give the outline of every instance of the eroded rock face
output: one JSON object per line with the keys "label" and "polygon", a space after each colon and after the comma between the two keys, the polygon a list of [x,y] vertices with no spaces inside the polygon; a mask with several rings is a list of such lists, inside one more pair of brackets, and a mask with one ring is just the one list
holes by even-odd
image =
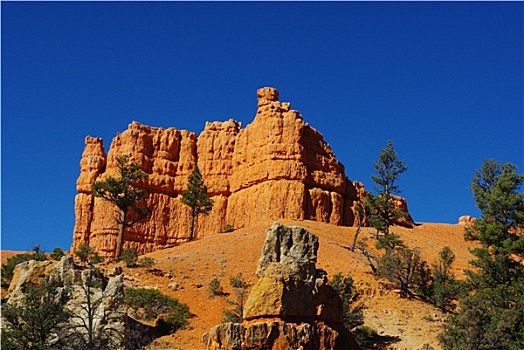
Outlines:
{"label": "eroded rock face", "polygon": [[215,326],[202,339],[207,349],[219,350],[230,349],[313,349],[359,349],[352,335],[343,325],[343,310],[342,301],[334,289],[325,283],[325,275],[317,274],[316,265],[318,245],[318,238],[301,227],[287,227],[276,223],[268,230],[257,269],[258,281],[251,291],[244,307],[243,323],[226,323]]}
{"label": "eroded rock face", "polygon": [[351,181],[345,176],[345,170],[319,132],[303,121],[302,116],[287,103],[279,102],[278,91],[270,87],[257,90],[258,108],[253,122],[242,129],[240,123],[232,120],[208,123],[200,135],[184,130],[148,127],[135,122],[114,138],[106,157],[101,139],[88,137],[81,161],[75,203],[76,218],[72,251],[81,243],[87,243],[102,255],[113,257],[118,233],[115,221],[115,209],[111,204],[92,196],[92,187],[95,182],[117,174],[116,156],[128,155],[132,161],[139,163],[148,176],[143,186],[151,192],[147,205],[154,210],[149,218],[126,230],[123,249],[133,248],[142,254],[184,241],[189,238],[190,209],[181,203],[180,194],[186,189],[187,179],[194,166],[198,164],[214,204],[211,214],[198,216],[196,236],[222,231],[226,225],[241,227],[263,220],[277,220],[283,218],[314,220],[339,225],[354,225],[354,205],[359,199],[359,194]]}
{"label": "eroded rock face", "polygon": [[57,332],[49,335],[49,344],[53,344],[53,339],[66,339],[77,348],[81,348],[88,338],[88,323],[92,322],[91,334],[105,344],[111,345],[113,349],[126,349],[127,340],[125,336],[129,331],[127,316],[127,308],[124,298],[124,288],[122,272],[114,273],[107,278],[101,275],[94,269],[76,265],[70,256],[64,256],[59,262],[43,261],[27,261],[16,266],[13,278],[9,288],[7,304],[18,306],[24,304],[26,290],[28,285],[37,285],[46,281],[51,283],[57,291],[66,291],[68,301],[64,307],[71,315],[67,322],[58,327]]}

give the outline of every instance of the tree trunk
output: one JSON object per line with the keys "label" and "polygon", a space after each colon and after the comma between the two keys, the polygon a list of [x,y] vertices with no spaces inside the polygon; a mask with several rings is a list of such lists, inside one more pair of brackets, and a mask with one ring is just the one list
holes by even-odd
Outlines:
{"label": "tree trunk", "polygon": [[126,214],[125,210],[120,210],[120,219],[118,223],[119,233],[117,240],[117,243],[115,255],[115,259],[119,259],[122,252],[122,247],[124,234],[125,224]]}
{"label": "tree trunk", "polygon": [[351,247],[351,251],[354,252],[355,249],[358,236],[361,230],[361,224],[362,220],[359,213],[358,215],[357,213],[357,219],[358,223],[357,224],[357,228],[356,232],[354,236],[353,242]]}
{"label": "tree trunk", "polygon": [[193,240],[194,230],[195,221],[196,213],[196,207],[192,207],[192,211],[191,222],[190,232],[189,241],[191,241]]}

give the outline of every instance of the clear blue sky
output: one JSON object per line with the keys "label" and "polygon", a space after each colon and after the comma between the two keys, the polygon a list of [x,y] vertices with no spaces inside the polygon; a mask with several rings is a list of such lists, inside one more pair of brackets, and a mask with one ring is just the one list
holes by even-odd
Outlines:
{"label": "clear blue sky", "polygon": [[279,89],[281,101],[289,101],[313,127],[320,131],[346,169],[349,179],[362,181],[372,190],[373,163],[389,139],[410,170],[401,176],[399,183],[415,221],[456,223],[460,214],[478,215],[469,187],[474,170],[480,167],[484,158],[515,163],[523,173],[523,3],[416,2],[384,3],[369,2],[203,3],[155,2],[2,2],[1,187],[2,249],[26,250],[37,244],[49,251],[55,247],[70,248],[74,223],[74,199],[85,135],[104,138],[106,152],[113,137],[134,120],[151,126],[174,127],[200,133],[206,121],[236,119],[247,125],[256,113],[256,89],[267,85]]}

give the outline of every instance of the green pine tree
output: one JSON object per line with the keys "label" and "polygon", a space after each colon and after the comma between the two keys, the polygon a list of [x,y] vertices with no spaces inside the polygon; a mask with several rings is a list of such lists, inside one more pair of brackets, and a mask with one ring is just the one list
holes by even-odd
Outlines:
{"label": "green pine tree", "polygon": [[16,304],[2,304],[2,327],[1,348],[8,350],[48,350],[61,349],[64,345],[61,338],[53,340],[53,335],[59,333],[64,324],[68,321],[71,315],[67,310],[65,306],[70,297],[67,288],[58,288],[58,285],[53,282],[45,281],[37,285],[27,285],[22,303]]}
{"label": "green pine tree", "polygon": [[472,183],[473,194],[477,205],[481,212],[481,216],[465,233],[465,239],[479,242],[481,246],[470,250],[475,258],[470,263],[475,270],[466,271],[469,293],[459,301],[459,311],[448,320],[439,338],[444,349],[482,350],[486,349],[524,349],[524,264],[524,194],[521,190],[524,179],[524,175],[517,173],[517,168],[512,164],[499,164],[492,160],[486,160],[480,170],[476,171]]}
{"label": "green pine tree", "polygon": [[398,176],[408,170],[404,162],[399,160],[392,142],[388,141],[386,148],[381,151],[378,160],[373,164],[377,175],[372,175],[372,179],[375,183],[375,189],[377,194],[375,196],[369,193],[366,199],[366,205],[370,214],[369,221],[371,225],[377,229],[377,233],[382,231],[385,235],[389,235],[389,228],[394,220],[406,215],[406,213],[394,208],[393,195],[398,194],[401,192],[397,183]]}
{"label": "green pine tree", "polygon": [[150,209],[144,206],[144,202],[148,196],[148,192],[138,186],[138,183],[149,176],[143,171],[138,163],[129,163],[129,156],[116,157],[120,178],[109,177],[104,180],[96,182],[93,187],[93,195],[104,199],[115,205],[119,211],[119,215],[116,220],[119,228],[119,232],[115,254],[115,259],[119,258],[122,252],[122,247],[125,228],[131,226],[135,223],[147,217],[151,213]]}
{"label": "green pine tree", "polygon": [[191,221],[189,239],[191,241],[194,237],[195,220],[199,214],[203,214],[207,215],[213,207],[213,200],[209,197],[208,192],[199,169],[197,164],[188,178],[187,190],[182,193],[181,202],[191,208]]}

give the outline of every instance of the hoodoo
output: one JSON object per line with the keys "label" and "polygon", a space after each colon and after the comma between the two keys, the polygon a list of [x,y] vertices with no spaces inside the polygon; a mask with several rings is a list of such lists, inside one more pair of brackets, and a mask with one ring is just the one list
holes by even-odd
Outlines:
{"label": "hoodoo", "polygon": [[[344,167],[336,158],[328,143],[324,141],[322,134],[305,122],[299,112],[291,109],[289,103],[279,101],[279,93],[275,88],[265,87],[257,91],[258,107],[254,120],[244,128],[237,121],[208,122],[199,137],[193,132],[171,128],[166,129],[146,126],[133,121],[126,130],[115,137],[106,155],[101,139],[87,136],[80,164],[80,175],[77,181],[77,195],[75,199],[76,218],[72,250],[84,242],[109,257],[114,254],[118,229],[114,219],[116,211],[111,204],[92,195],[92,187],[95,182],[116,174],[117,166],[116,158],[125,155],[139,164],[148,177],[144,185],[150,193],[147,204],[152,210],[152,215],[125,231],[124,248],[133,248],[141,254],[188,240],[190,211],[180,200],[180,195],[186,188],[187,178],[197,163],[215,205],[209,215],[198,217],[196,236],[222,231],[226,225],[241,227],[263,220],[277,220],[283,218],[314,220],[339,225],[354,225],[354,205],[361,200],[362,189],[358,191],[346,176]],[[403,225],[414,225],[410,217]],[[402,198],[398,205],[408,207]]]}

